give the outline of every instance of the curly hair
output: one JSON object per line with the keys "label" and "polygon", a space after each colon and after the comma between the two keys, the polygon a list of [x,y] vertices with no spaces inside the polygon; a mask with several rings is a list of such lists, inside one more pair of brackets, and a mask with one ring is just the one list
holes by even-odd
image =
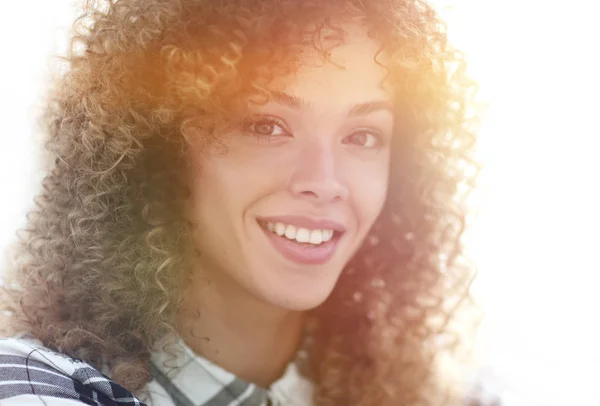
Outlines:
{"label": "curly hair", "polygon": [[466,197],[473,185],[479,167],[474,159],[474,121],[469,108],[476,85],[467,78],[463,56],[448,44],[444,25],[431,7],[420,0],[223,0],[89,0],[76,24],[68,60],[69,69],[55,81],[44,119],[47,130],[46,148],[53,158],[24,230],[20,231],[19,250],[3,292],[3,307],[9,311],[12,331],[27,331],[51,348],[97,365],[107,365],[114,380],[139,394],[151,378],[149,366],[152,351],[176,338],[175,319],[180,300],[179,281],[188,269],[193,245],[182,207],[190,192],[182,177],[190,136],[213,143],[222,129],[243,115],[248,96],[267,96],[270,81],[297,70],[302,49],[313,46],[326,59],[331,51],[323,46],[323,38],[341,33],[335,22],[345,17],[361,19],[385,56],[386,82],[392,87],[397,109],[397,123],[388,196],[384,208],[364,243],[342,273],[331,296],[311,313],[307,329],[309,362],[305,372],[315,383],[315,405],[372,405],[449,404],[451,396],[436,371],[441,354],[457,354],[462,334],[456,328],[460,313],[473,305],[468,291],[475,272],[464,258],[461,240],[467,217]]}

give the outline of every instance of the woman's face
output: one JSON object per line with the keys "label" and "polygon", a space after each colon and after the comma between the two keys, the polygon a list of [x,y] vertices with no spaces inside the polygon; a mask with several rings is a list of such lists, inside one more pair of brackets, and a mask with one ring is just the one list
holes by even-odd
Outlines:
{"label": "woman's face", "polygon": [[237,130],[222,136],[226,151],[208,151],[193,143],[191,149],[191,185],[190,216],[196,227],[194,238],[199,251],[198,270],[218,284],[227,285],[227,292],[242,291],[268,304],[291,310],[306,310],[320,305],[331,292],[343,268],[362,242],[381,210],[387,191],[393,120],[390,96],[381,85],[386,71],[373,60],[378,47],[361,29],[349,29],[346,44],[334,49],[331,58],[335,63],[321,63],[316,54],[305,53],[303,66],[297,74],[274,87],[272,100],[264,105],[250,105],[252,120]]}

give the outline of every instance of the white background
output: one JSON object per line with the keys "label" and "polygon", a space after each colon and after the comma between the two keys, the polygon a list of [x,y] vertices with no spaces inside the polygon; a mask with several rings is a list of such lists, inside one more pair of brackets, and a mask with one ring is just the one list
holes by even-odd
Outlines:
{"label": "white background", "polygon": [[[600,405],[600,334],[598,325],[600,304],[599,230],[600,118],[600,31],[597,17],[599,9],[594,0],[546,1],[528,0],[436,0],[448,23],[451,40],[466,52],[472,74],[481,84],[480,98],[490,104],[481,132],[479,154],[486,166],[481,179],[481,211],[469,243],[470,252],[480,269],[476,290],[488,312],[481,336],[483,361],[511,390],[507,400],[513,405]],[[36,122],[51,67],[58,64],[51,56],[65,52],[70,24],[76,13],[72,0],[5,1],[0,14],[0,247],[12,240],[16,228],[22,225],[41,176],[38,168],[39,132]]]}

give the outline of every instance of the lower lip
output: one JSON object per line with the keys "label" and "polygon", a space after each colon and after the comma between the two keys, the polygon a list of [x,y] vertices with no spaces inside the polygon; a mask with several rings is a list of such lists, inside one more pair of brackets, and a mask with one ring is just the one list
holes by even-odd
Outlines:
{"label": "lower lip", "polygon": [[294,262],[302,264],[314,265],[325,264],[331,259],[335,252],[339,238],[340,237],[336,235],[330,240],[317,246],[305,246],[278,235],[261,227],[264,232],[275,248],[286,258]]}

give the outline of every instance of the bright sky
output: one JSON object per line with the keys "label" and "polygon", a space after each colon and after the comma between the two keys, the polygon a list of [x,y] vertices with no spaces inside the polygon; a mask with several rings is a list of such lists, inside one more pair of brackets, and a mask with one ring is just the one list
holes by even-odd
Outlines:
{"label": "bright sky", "polygon": [[[448,23],[451,40],[466,52],[472,74],[481,84],[480,99],[489,103],[480,137],[480,156],[486,166],[481,181],[481,211],[469,243],[471,255],[481,270],[475,289],[489,312],[482,331],[483,362],[513,389],[507,406],[600,405],[599,373],[600,357],[600,334],[596,310],[600,310],[599,277],[600,183],[600,140],[599,111],[600,81],[598,3],[593,0],[548,1],[534,0],[436,0]],[[0,177],[4,198],[0,204],[0,248],[6,245],[17,227],[22,225],[40,176],[36,169],[36,116],[52,55],[65,50],[65,34],[74,15],[72,0],[7,1],[0,15],[0,41],[3,49],[0,67]]]}

